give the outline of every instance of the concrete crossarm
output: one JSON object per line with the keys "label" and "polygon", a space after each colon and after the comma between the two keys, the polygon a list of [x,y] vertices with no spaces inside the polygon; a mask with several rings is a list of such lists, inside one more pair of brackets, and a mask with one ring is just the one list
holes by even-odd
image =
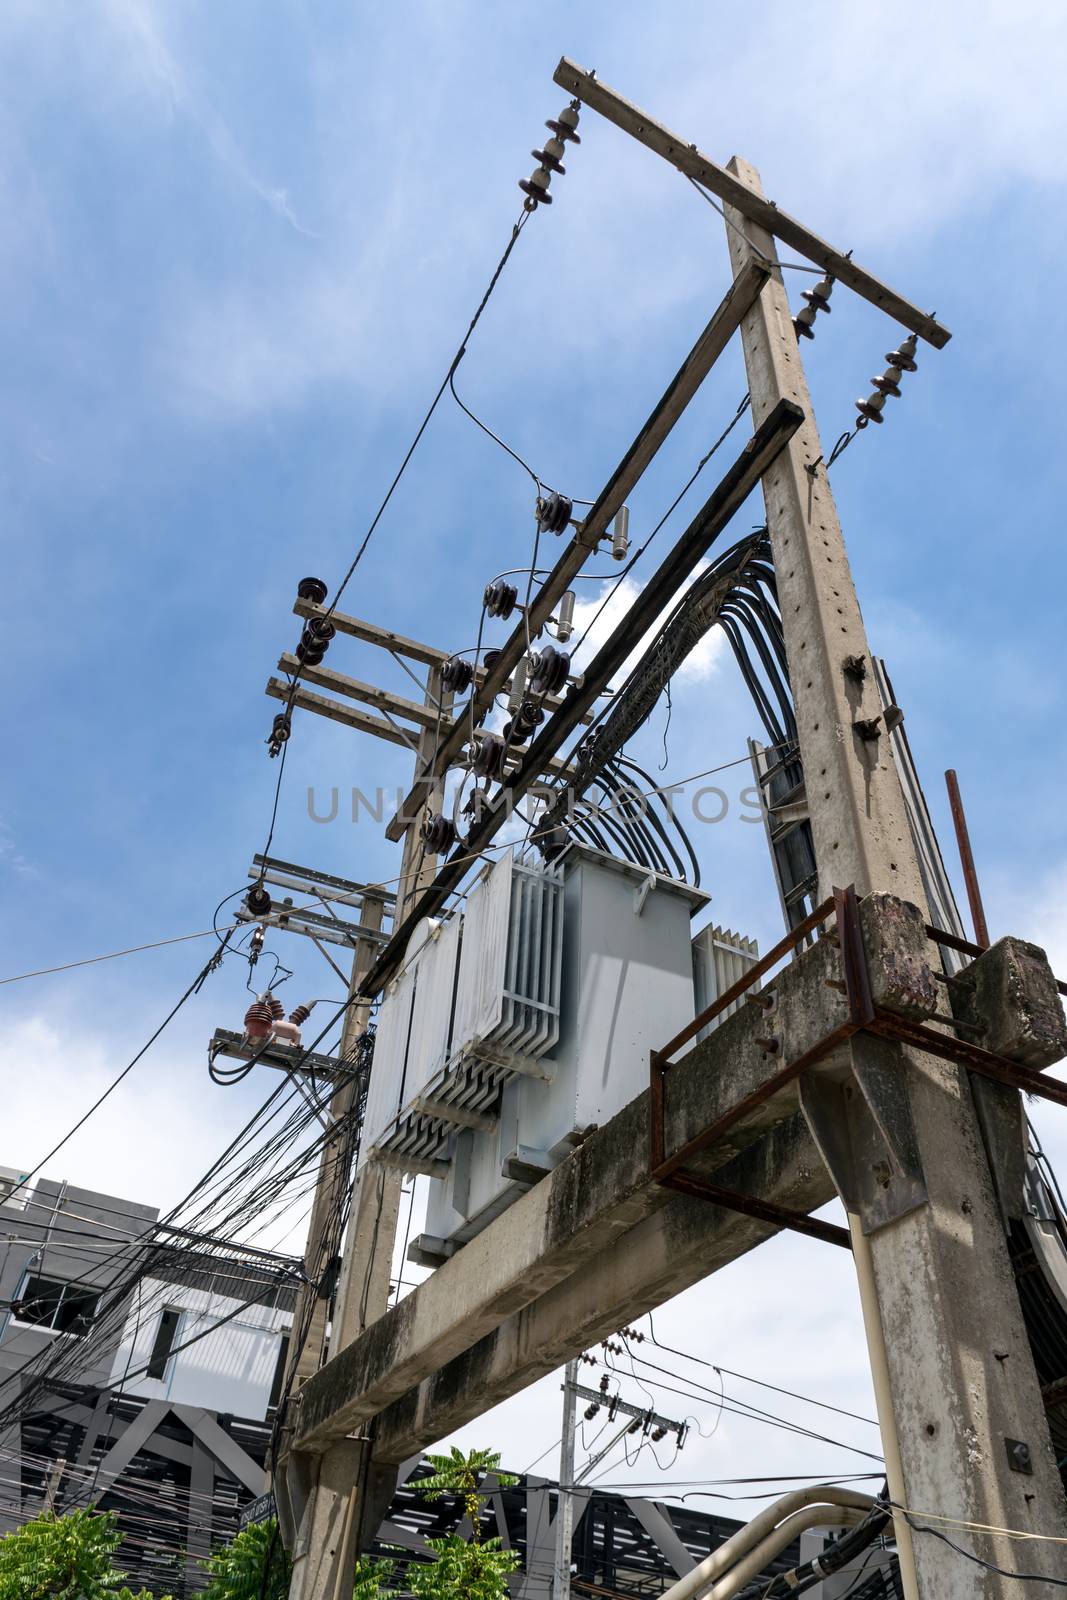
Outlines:
{"label": "concrete crossarm", "polygon": [[[318,1451],[350,1432],[576,1272],[587,1270],[599,1255],[669,1202],[670,1195],[649,1176],[649,1096],[646,1090],[419,1287],[322,1368],[302,1389],[295,1448]],[[838,945],[826,938],[802,954],[773,980],[774,1010],[746,1004],[671,1069],[667,1082],[665,1124],[668,1155],[718,1123],[730,1124],[689,1166],[710,1175],[796,1111],[796,1089],[791,1081],[767,1093],[782,1068],[832,1033],[845,1020],[845,998],[827,983],[841,980]],[[876,1004],[928,1016],[936,1001],[921,913],[893,897],[871,895],[860,906]],[[779,1041],[773,1054],[765,1047],[770,1035]]]}

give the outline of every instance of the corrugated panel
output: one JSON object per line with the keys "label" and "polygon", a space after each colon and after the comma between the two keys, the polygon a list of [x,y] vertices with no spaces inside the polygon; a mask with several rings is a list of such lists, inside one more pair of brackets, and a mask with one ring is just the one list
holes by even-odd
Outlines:
{"label": "corrugated panel", "polygon": [[513,857],[507,851],[468,897],[463,923],[463,943],[460,957],[453,1045],[454,1050],[487,1037],[499,1025],[503,1011],[506,963],[509,952],[508,927],[510,921]]}
{"label": "corrugated panel", "polygon": [[449,1051],[460,937],[461,919],[457,916],[438,926],[437,933],[430,933],[422,923],[413,936],[422,946],[415,962],[417,975],[403,1101],[408,1103],[445,1064]]}
{"label": "corrugated panel", "polygon": [[395,1118],[399,1109],[415,985],[415,965],[410,963],[387,989],[378,1013],[376,1037],[368,1090],[361,1150],[364,1157],[377,1145]]}
{"label": "corrugated panel", "polygon": [[[730,987],[742,978],[758,959],[758,945],[756,941],[716,926],[707,926],[695,937],[692,944],[696,1011],[697,1015],[712,1004]],[[703,1040],[720,1023],[746,1002],[740,997],[697,1034],[697,1042]]]}

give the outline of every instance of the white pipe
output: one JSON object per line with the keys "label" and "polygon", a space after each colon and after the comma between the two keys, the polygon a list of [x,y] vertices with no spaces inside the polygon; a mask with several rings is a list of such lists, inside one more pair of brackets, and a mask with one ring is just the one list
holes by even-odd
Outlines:
{"label": "white pipe", "polygon": [[778,1527],[783,1520],[799,1510],[818,1504],[822,1523],[842,1520],[832,1508],[843,1508],[864,1513],[875,1504],[871,1497],[857,1492],[828,1485],[814,1485],[788,1493],[766,1508],[663,1594],[660,1600],[693,1600],[704,1592],[714,1580],[721,1577]]}
{"label": "white pipe", "polygon": [[[875,1278],[870,1241],[864,1233],[858,1215],[847,1213],[880,1429],[890,1500],[899,1506],[907,1504],[901,1455],[893,1405],[887,1353]],[[905,1600],[920,1600],[911,1528],[904,1514],[893,1510],[893,1522],[901,1579]]]}
{"label": "white pipe", "polygon": [[866,1513],[850,1508],[837,1508],[824,1504],[806,1508],[796,1512],[782,1523],[734,1566],[724,1577],[706,1592],[706,1600],[731,1600],[801,1533],[812,1527],[845,1525],[854,1526],[861,1521]]}

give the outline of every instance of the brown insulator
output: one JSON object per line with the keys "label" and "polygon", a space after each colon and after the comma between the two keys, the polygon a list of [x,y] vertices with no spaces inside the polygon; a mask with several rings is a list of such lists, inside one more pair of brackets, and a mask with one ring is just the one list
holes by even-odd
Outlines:
{"label": "brown insulator", "polygon": [[250,1039],[263,1039],[269,1036],[272,1030],[274,1019],[270,1006],[262,998],[256,1000],[248,1009],[244,1018],[244,1031]]}
{"label": "brown insulator", "polygon": [[267,741],[270,757],[274,758],[279,755],[283,746],[291,736],[291,719],[287,713],[282,712],[275,716],[273,720],[271,733]]}
{"label": "brown insulator", "polygon": [[500,658],[502,653],[500,649],[490,649],[485,651],[482,657],[482,663],[486,673],[491,672],[496,665]]}
{"label": "brown insulator", "polygon": [[289,1021],[299,1028],[309,1017],[315,1002],[298,1004],[289,1015]]}
{"label": "brown insulator", "polygon": [[280,1021],[285,1017],[284,1004],[272,994],[269,992],[262,997],[266,1005],[269,1007],[271,1015],[273,1021]]}
{"label": "brown insulator", "polygon": [[315,577],[306,577],[299,582],[298,589],[298,597],[302,600],[320,605],[324,603],[328,592],[326,584],[321,580]]}

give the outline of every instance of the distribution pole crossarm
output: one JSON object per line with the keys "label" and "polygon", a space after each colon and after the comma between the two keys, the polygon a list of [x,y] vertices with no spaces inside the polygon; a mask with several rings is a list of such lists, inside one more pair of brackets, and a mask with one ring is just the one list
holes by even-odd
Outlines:
{"label": "distribution pole crossarm", "polygon": [[511,806],[527,793],[632,649],[634,637],[640,638],[685,582],[718,534],[725,528],[804,421],[802,409],[784,398],[761,424],[657,571],[653,574],[621,623],[614,629],[585,672],[581,683],[573,685],[564,704],[548,719],[511,774],[495,807],[486,810],[454,854],[443,864],[434,881],[395,927],[392,937],[364,981],[362,993],[369,998],[381,991],[400,964],[412,932],[423,918],[437,914],[468,871],[472,855],[484,850],[509,818]]}
{"label": "distribution pole crossarm", "polygon": [[738,275],[645,423],[531,603],[530,610],[505,642],[493,667],[475,688],[471,701],[439,741],[435,755],[416,780],[402,807],[386,828],[386,837],[398,842],[423,806],[427,790],[458,756],[466,740],[473,719],[491,706],[527,647],[528,639],[535,637],[604,534],[756,300],[769,274],[761,262],[752,262],[743,274]]}
{"label": "distribution pole crossarm", "polygon": [[933,316],[920,310],[853,261],[849,253],[839,251],[765,197],[756,194],[739,179],[597,79],[595,75],[564,56],[554,74],[554,81],[594,110],[748,218],[763,227],[936,348],[942,348],[952,336]]}

